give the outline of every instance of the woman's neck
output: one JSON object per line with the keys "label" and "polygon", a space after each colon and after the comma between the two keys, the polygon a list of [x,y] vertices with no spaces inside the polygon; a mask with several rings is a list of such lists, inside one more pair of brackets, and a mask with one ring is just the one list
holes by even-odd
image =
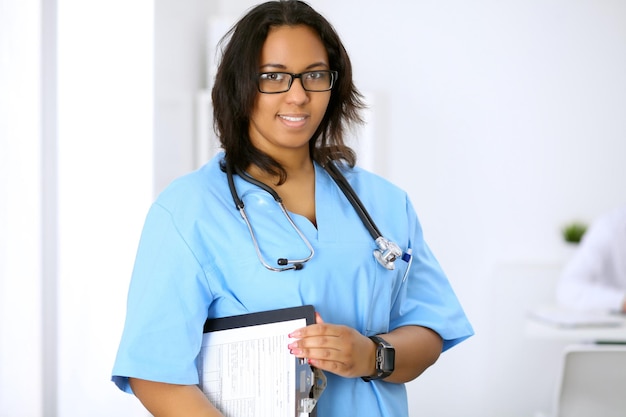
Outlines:
{"label": "woman's neck", "polygon": [[287,174],[287,180],[278,186],[278,176],[267,173],[255,165],[251,165],[247,171],[251,176],[267,185],[276,191],[281,198],[286,209],[291,212],[307,217],[316,226],[315,193],[315,169],[312,160],[308,159],[305,161],[300,161],[296,163],[291,162],[287,164],[283,164]]}
{"label": "woman's neck", "polygon": [[[274,158],[282,167],[285,171],[287,175],[286,182],[298,182],[309,179],[314,176],[314,165],[308,154],[304,157]],[[275,175],[268,172],[253,164],[247,168],[247,172],[256,179],[274,188],[278,187],[279,188],[286,184],[277,185],[280,179],[280,175]]]}

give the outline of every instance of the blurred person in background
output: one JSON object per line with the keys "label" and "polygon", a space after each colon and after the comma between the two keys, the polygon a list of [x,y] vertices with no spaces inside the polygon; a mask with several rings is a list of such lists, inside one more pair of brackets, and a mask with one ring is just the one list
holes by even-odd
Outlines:
{"label": "blurred person in background", "polygon": [[556,289],[557,302],[563,307],[588,311],[604,311],[626,313],[626,205],[606,213],[595,220],[584,234],[574,255],[564,268]]}

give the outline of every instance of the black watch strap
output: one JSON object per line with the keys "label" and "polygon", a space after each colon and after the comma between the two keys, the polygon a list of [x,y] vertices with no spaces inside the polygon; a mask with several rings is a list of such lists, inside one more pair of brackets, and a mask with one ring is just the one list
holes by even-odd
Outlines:
{"label": "black watch strap", "polygon": [[370,336],[369,338],[376,344],[375,363],[375,374],[370,376],[362,377],[363,380],[367,382],[378,379],[382,379],[388,377],[394,371],[395,363],[395,350],[393,346],[382,338],[378,336]]}

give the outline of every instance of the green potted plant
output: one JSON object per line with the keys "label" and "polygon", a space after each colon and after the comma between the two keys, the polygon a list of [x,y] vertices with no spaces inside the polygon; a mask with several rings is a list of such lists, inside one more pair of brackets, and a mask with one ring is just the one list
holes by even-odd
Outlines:
{"label": "green potted plant", "polygon": [[562,229],[562,235],[565,242],[572,244],[578,244],[581,240],[588,227],[586,223],[579,221],[574,221],[565,225]]}

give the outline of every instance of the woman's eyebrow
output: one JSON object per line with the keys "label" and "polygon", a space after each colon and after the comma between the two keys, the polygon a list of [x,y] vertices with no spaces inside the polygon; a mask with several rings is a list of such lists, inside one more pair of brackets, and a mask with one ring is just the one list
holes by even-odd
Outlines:
{"label": "woman's eyebrow", "polygon": [[[286,66],[282,64],[272,63],[268,63],[263,65],[259,68],[262,70],[271,69],[286,70],[287,68]],[[317,62],[312,64],[311,64],[306,67],[305,70],[309,70],[313,68],[322,67],[328,68],[329,67],[327,63],[323,62]]]}
{"label": "woman's eyebrow", "polygon": [[282,70],[286,69],[286,66],[281,64],[275,64],[269,63],[261,66],[260,69],[271,69],[269,68],[278,69],[282,69]]}

